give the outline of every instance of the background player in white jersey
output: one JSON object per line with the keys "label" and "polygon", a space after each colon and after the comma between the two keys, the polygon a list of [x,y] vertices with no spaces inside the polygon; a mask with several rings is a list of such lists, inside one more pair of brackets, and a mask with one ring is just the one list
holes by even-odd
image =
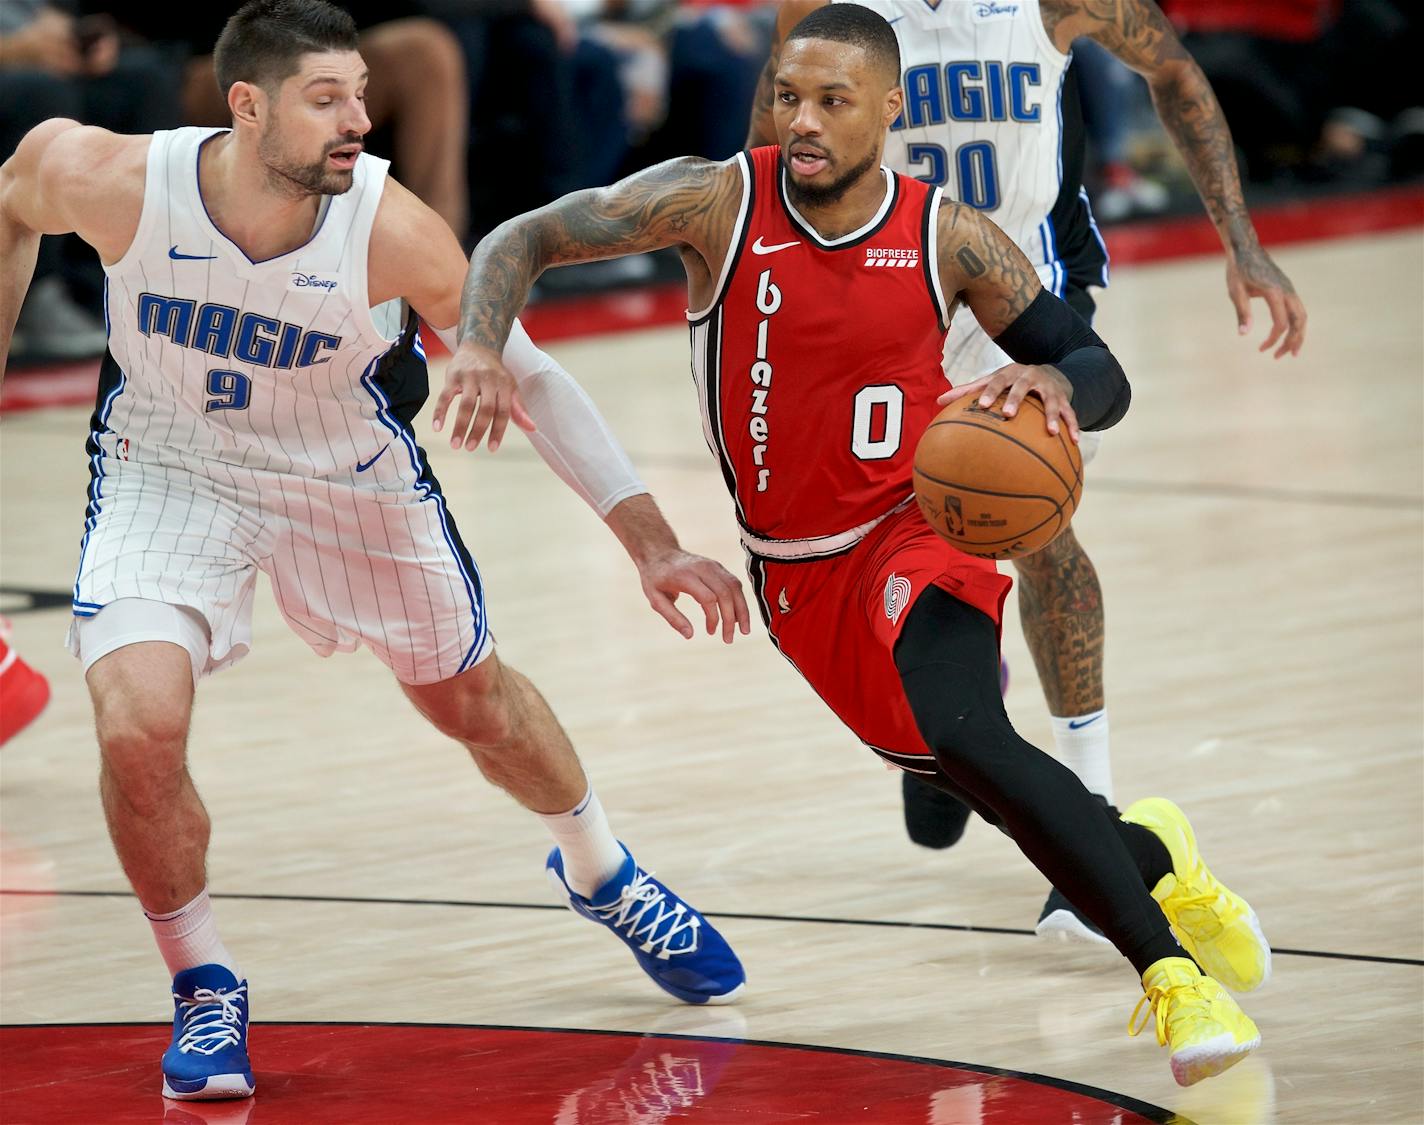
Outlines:
{"label": "background player in white jersey", "polygon": [[[1244,204],[1229,130],[1209,83],[1152,0],[860,0],[891,23],[900,46],[905,104],[886,141],[885,162],[898,171],[944,187],[949,196],[988,212],[1034,263],[1043,284],[1091,322],[1094,306],[1088,287],[1107,285],[1107,256],[1082,187],[1084,136],[1070,53],[1074,39],[1089,36],[1147,79],[1162,123],[1183,156],[1227,253],[1227,288],[1242,335],[1250,330],[1252,298],[1266,300],[1272,327],[1259,350],[1296,355],[1304,340],[1306,312],[1289,281],[1262,248]],[[1070,528],[1039,553],[1015,561],[1023,626],[1050,711],[1058,755],[1109,806],[1113,798],[1103,680],[1104,615],[1101,589],[1094,567]],[[906,773],[902,777],[906,825],[912,840],[930,847],[948,847],[960,838],[970,811],[964,804]],[[945,374],[958,386],[1011,362],[964,308],[955,317],[945,351]],[[832,0],[785,0],[778,13],[777,32],[754,104],[749,145],[773,143],[772,84],[781,43],[795,23]],[[1038,932],[1108,945],[1097,929],[1055,888],[1040,913]],[[1094,454],[1101,436],[1090,433],[1081,444],[1085,462]]]}
{"label": "background player in white jersey", "polygon": [[[33,130],[0,172],[0,348],[6,351],[42,233],[78,232],[105,262],[110,341],[89,448],[92,482],[70,643],[85,665],[101,748],[101,794],[113,844],[174,976],[174,1039],[162,1062],[166,1097],[247,1097],[255,1087],[246,1047],[247,985],[217,933],[204,884],[209,820],[186,767],[186,742],[196,680],[247,651],[256,571],[268,573],[283,616],[321,654],[366,644],[391,668],[419,712],[469,751],[486,777],[542,817],[558,844],[549,858],[576,911],[615,930],[658,985],[688,1003],[727,1002],[745,981],[735,954],[709,924],[640,868],[613,834],[569,742],[533,685],[495,656],[478,578],[410,426],[428,391],[415,317],[453,327],[466,263],[454,236],[437,215],[385,175],[386,163],[363,154],[365,69],[350,16],[321,0],[254,0],[231,17],[216,47],[217,70],[234,127],[126,137],[56,119]],[[535,437],[542,453],[598,509],[634,558],[650,601],[685,636],[694,632],[672,601],[691,592],[727,640],[750,623],[739,585],[720,565],[684,553],[591,404],[552,361],[516,332],[507,375],[448,379],[434,411],[437,430],[457,397],[451,444],[496,449],[511,416]]]}

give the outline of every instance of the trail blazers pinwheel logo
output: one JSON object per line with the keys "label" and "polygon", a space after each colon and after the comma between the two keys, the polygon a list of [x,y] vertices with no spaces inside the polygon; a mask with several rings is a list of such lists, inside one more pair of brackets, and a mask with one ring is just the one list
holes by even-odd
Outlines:
{"label": "trail blazers pinwheel logo", "polygon": [[898,623],[898,618],[909,604],[912,587],[911,583],[903,577],[892,573],[887,580],[884,593],[884,607],[886,616],[893,623]]}

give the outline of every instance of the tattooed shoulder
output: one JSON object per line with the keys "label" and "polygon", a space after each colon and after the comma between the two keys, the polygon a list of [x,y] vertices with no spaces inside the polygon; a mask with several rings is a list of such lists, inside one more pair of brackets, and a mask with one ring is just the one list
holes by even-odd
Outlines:
{"label": "tattooed shoulder", "polygon": [[946,294],[969,305],[991,336],[1008,327],[1037,296],[1042,286],[1036,271],[1016,244],[983,213],[962,204],[946,203],[940,209],[937,229],[939,266],[942,285]]}
{"label": "tattooed shoulder", "polygon": [[1074,14],[1078,5],[1071,0],[1040,0],[1039,5],[1041,19],[1050,39],[1057,43],[1056,32],[1059,24],[1066,18]]}
{"label": "tattooed shoulder", "polygon": [[1117,57],[1138,71],[1151,70],[1171,60],[1186,57],[1186,52],[1165,16],[1153,0],[1040,0],[1041,17],[1048,34],[1060,48],[1066,51],[1077,36],[1088,36],[1106,47]]}

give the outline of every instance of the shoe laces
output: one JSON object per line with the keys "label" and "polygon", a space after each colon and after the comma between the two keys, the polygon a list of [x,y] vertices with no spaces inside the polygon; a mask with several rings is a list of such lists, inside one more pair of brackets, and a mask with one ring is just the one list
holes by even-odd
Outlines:
{"label": "shoe laces", "polygon": [[199,988],[189,997],[174,993],[173,997],[181,1006],[184,1029],[177,1043],[181,1052],[211,1055],[226,1047],[238,1044],[241,1040],[242,1013],[239,1003],[246,1000],[246,984],[242,984],[231,990]]}
{"label": "shoe laces", "polygon": [[[652,879],[652,873],[637,870],[634,879],[622,889],[617,900],[605,906],[590,906],[589,910],[605,919],[614,930],[624,932],[630,939],[639,941],[642,953],[655,953],[658,958],[666,960],[673,955],[695,952],[697,948],[697,934],[701,919],[685,905],[671,896]],[[674,948],[673,940],[684,934],[690,935],[680,947]]]}
{"label": "shoe laces", "polygon": [[1190,917],[1192,932],[1200,938],[1216,937],[1225,927],[1224,917],[1229,911],[1221,895],[1212,888],[1203,891],[1176,895],[1172,904],[1177,918]]}
{"label": "shoe laces", "polygon": [[[1182,1004],[1205,1005],[1205,999],[1198,991],[1199,979],[1190,981],[1147,986],[1128,1020],[1128,1034],[1134,1037],[1140,1034],[1155,1017],[1155,1034],[1159,1046],[1167,1045],[1170,1017],[1175,1011],[1180,1013]],[[1145,1004],[1148,1011],[1143,1011]]]}

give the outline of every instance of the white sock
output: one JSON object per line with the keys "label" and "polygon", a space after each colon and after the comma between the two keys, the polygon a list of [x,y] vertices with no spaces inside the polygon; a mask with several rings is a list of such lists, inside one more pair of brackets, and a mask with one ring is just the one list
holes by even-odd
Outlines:
{"label": "white sock", "polygon": [[1061,761],[1073,771],[1089,790],[1113,803],[1113,793],[1109,747],[1109,725],[1106,710],[1100,710],[1076,717],[1050,716],[1056,750]]}
{"label": "white sock", "polygon": [[590,898],[616,874],[625,861],[625,853],[611,831],[603,808],[591,785],[584,799],[570,811],[559,814],[539,814],[561,850],[567,884],[578,894]]}
{"label": "white sock", "polygon": [[208,894],[205,888],[191,901],[175,911],[163,914],[144,913],[150,923],[161,954],[171,975],[205,964],[217,964],[229,969],[238,980],[242,978],[235,961],[219,937]]}

